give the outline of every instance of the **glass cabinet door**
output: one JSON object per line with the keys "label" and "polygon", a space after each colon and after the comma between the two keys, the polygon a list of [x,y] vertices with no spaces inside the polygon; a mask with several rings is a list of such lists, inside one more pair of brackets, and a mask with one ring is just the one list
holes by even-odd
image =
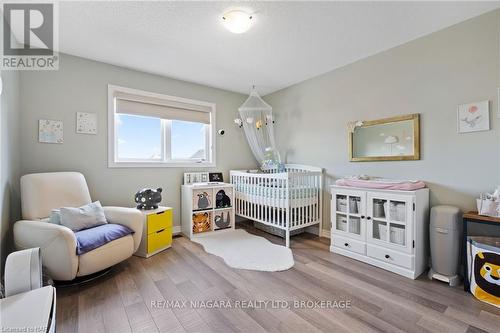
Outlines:
{"label": "glass cabinet door", "polygon": [[334,192],[333,208],[335,208],[335,212],[332,214],[335,232],[344,233],[354,238],[364,238],[365,231],[364,230],[365,206],[365,198],[363,192],[351,191],[344,191],[340,192]]}
{"label": "glass cabinet door", "polygon": [[411,231],[413,215],[413,202],[411,197],[407,198],[389,194],[381,194],[369,193],[367,197],[367,216],[368,226],[367,224],[368,233],[367,238],[369,242],[380,245],[392,247],[407,252],[411,252],[412,245],[411,238]]}

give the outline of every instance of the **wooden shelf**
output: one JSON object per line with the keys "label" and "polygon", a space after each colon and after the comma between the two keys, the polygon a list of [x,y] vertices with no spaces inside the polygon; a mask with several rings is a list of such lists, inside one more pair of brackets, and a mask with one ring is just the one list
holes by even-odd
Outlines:
{"label": "wooden shelf", "polygon": [[463,218],[465,219],[472,220],[476,220],[488,222],[500,223],[500,217],[496,217],[480,215],[475,211],[471,211],[464,214],[463,213]]}

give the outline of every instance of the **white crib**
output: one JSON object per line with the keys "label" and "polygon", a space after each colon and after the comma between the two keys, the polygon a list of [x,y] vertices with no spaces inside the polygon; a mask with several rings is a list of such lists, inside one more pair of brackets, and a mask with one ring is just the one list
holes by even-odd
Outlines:
{"label": "white crib", "polygon": [[230,182],[235,185],[235,209],[236,215],[285,231],[286,246],[289,247],[290,235],[291,231],[318,224],[321,232],[322,214],[322,168],[292,164],[285,165],[286,172],[271,172],[259,173],[255,170],[240,171],[234,170],[230,171]]}

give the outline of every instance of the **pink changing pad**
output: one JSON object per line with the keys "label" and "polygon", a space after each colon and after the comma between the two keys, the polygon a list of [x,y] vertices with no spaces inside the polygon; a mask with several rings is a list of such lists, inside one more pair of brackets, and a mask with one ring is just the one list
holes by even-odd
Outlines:
{"label": "pink changing pad", "polygon": [[395,180],[378,178],[376,178],[367,180],[354,177],[348,178],[343,178],[336,181],[336,185],[341,186],[355,187],[375,189],[398,190],[410,191],[419,189],[427,187],[425,183],[421,181]]}

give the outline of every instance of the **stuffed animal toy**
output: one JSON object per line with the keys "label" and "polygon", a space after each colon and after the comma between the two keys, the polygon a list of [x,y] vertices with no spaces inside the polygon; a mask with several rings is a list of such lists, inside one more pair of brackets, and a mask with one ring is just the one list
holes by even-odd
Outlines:
{"label": "stuffed animal toy", "polygon": [[158,209],[158,204],[162,201],[161,191],[162,193],[162,188],[153,189],[149,188],[145,188],[138,191],[135,195],[135,201],[137,204],[137,209],[145,210]]}
{"label": "stuffed animal toy", "polygon": [[263,121],[262,120],[258,120],[256,123],[256,127],[258,130],[262,128],[263,124]]}
{"label": "stuffed animal toy", "polygon": [[224,190],[219,190],[216,195],[216,208],[221,208],[230,207],[231,205],[231,200],[229,196],[227,196]]}
{"label": "stuffed animal toy", "polygon": [[205,213],[195,213],[192,215],[193,227],[193,233],[199,233],[203,232],[208,231],[212,228],[211,227],[209,219],[209,215],[206,211]]}

